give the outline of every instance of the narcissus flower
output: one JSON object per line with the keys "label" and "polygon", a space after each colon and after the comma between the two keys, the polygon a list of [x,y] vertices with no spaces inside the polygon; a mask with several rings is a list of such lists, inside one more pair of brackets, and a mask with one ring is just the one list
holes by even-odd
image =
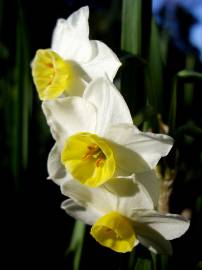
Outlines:
{"label": "narcissus flower", "polygon": [[131,251],[139,242],[154,252],[168,254],[172,254],[172,248],[169,240],[179,237],[186,232],[189,226],[189,221],[179,215],[165,214],[161,214],[154,210],[152,200],[141,184],[130,178],[111,179],[106,185],[92,189],[82,185],[75,181],[69,181],[62,185],[61,189],[63,194],[71,198],[62,203],[62,208],[72,217],[92,226],[90,233],[98,243],[115,251],[123,253]]}
{"label": "narcissus flower", "polygon": [[50,178],[59,183],[73,177],[82,183],[92,187],[98,186],[109,180],[111,177],[124,176],[135,174],[143,175],[149,172],[151,173],[150,177],[154,178],[153,170],[161,157],[167,155],[171,148],[173,141],[170,137],[165,135],[141,132],[133,125],[129,110],[122,96],[107,79],[100,78],[90,83],[86,89],[83,98],[77,97],[69,97],[43,103],[43,109],[54,138],[56,143],[49,156],[48,163]]}
{"label": "narcissus flower", "polygon": [[41,49],[37,51],[32,64],[32,73],[34,82],[40,98],[42,100],[51,100],[63,95],[67,96],[68,95],[81,96],[86,85],[86,83],[93,79],[106,74],[112,81],[121,64],[119,60],[112,50],[103,43],[96,40],[89,40],[89,27],[88,23],[89,11],[88,7],[86,6],[73,13],[67,20],[61,19],[58,20],[53,33],[51,49]]}

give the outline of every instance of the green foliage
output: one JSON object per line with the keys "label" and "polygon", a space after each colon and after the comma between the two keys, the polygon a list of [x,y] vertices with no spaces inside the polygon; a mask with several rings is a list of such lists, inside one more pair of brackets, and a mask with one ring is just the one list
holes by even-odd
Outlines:
{"label": "green foliage", "polygon": [[67,261],[68,263],[68,258],[70,258],[70,254],[72,256],[73,260],[73,270],[79,270],[81,258],[82,252],[83,243],[84,239],[85,231],[85,224],[84,224],[79,221],[75,221],[74,227],[70,244],[67,250],[65,256],[67,257]]}
{"label": "green foliage", "polygon": [[[201,212],[201,199],[202,190],[201,185],[202,169],[202,161],[201,157],[202,147],[201,141],[202,121],[201,105],[202,99],[202,74],[200,68],[201,64],[197,65],[197,58],[193,55],[185,55],[183,59],[176,54],[176,59],[170,58],[171,53],[174,49],[169,41],[168,33],[160,32],[150,14],[151,1],[137,1],[123,0],[121,46],[124,53],[122,70],[121,71],[121,90],[128,104],[133,116],[134,123],[141,129],[145,131],[150,130],[163,133],[167,133],[174,137],[175,143],[170,155],[161,164],[162,180],[166,181],[164,172],[169,171],[174,171],[175,175],[171,189],[172,195],[170,203],[171,211],[175,212],[190,211],[196,215],[192,225],[199,234],[197,224],[201,224],[201,218],[198,217]],[[179,264],[178,259],[172,260],[168,257],[160,255],[152,255],[146,258],[141,256],[134,251],[130,257],[128,269],[151,269],[158,270],[175,269],[176,265],[181,264],[182,268],[187,266],[185,262],[190,259],[183,257]],[[182,246],[180,251],[174,251],[178,254],[179,260],[185,250]],[[145,19],[147,13],[147,25],[145,28]],[[200,262],[197,268],[200,269]]]}
{"label": "green foliage", "polygon": [[121,45],[122,49],[129,53],[141,55],[141,48],[142,50],[141,44],[141,40],[142,36],[141,27],[142,26],[141,21],[142,1],[140,0],[135,0],[137,1],[131,0],[125,0],[123,1],[122,14],[122,32]]}
{"label": "green foliage", "polygon": [[32,86],[30,74],[30,67],[29,46],[27,38],[27,33],[26,26],[24,22],[23,15],[21,7],[19,7],[19,13],[17,19],[16,44],[16,57],[15,62],[14,73],[13,98],[12,102],[13,104],[13,117],[12,140],[12,162],[13,174],[16,180],[16,187],[19,188],[20,182],[20,178],[23,172],[27,168],[29,155],[28,149],[29,139],[29,126],[30,116],[32,104]]}

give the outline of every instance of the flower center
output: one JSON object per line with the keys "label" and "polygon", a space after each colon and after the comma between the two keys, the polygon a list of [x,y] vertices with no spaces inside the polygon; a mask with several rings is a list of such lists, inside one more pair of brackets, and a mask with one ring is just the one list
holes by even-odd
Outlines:
{"label": "flower center", "polygon": [[70,62],[65,61],[55,52],[49,49],[45,49],[43,50],[38,50],[33,61],[32,68],[32,74],[35,85],[38,93],[41,100],[50,100],[55,98],[59,96],[66,90],[70,87],[72,79],[73,81],[74,73],[73,68]]}
{"label": "flower center", "polygon": [[124,253],[132,250],[135,245],[136,241],[136,238],[132,223],[127,217],[123,216],[116,212],[111,212],[97,220],[95,224],[92,227],[90,233],[95,239],[98,242],[102,245],[107,247],[117,252],[121,252]]}
{"label": "flower center", "polygon": [[100,185],[109,180],[114,174],[116,165],[113,153],[108,141],[94,134],[83,132],[82,133],[78,133],[68,138],[63,148],[61,155],[61,160],[66,169],[71,173],[73,177],[82,183],[91,187],[95,187]]}
{"label": "flower center", "polygon": [[95,144],[90,144],[92,145],[87,146],[87,151],[83,157],[81,158],[84,160],[88,160],[93,159],[95,162],[96,167],[97,167],[101,166],[106,158],[105,154],[102,151],[99,147],[99,146]]}

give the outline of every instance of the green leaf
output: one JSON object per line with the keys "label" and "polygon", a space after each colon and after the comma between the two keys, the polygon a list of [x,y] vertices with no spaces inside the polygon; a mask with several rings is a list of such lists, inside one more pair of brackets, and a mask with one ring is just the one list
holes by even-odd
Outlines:
{"label": "green leaf", "polygon": [[190,137],[194,139],[202,139],[202,128],[201,128],[194,123],[195,122],[190,121],[189,120],[186,124],[182,125],[175,130],[175,137],[178,138],[182,138],[182,136],[186,136]]}
{"label": "green leaf", "polygon": [[156,256],[155,269],[156,270],[169,270],[169,257],[166,255],[156,254],[158,255],[154,255]]}
{"label": "green leaf", "polygon": [[146,94],[144,90],[144,73],[145,65],[147,64],[144,60],[139,57],[127,54],[127,57],[125,56],[121,70],[121,92],[123,95],[128,105],[132,115],[134,115],[144,108],[146,104]]}
{"label": "green leaf", "polygon": [[150,251],[144,247],[140,245],[138,246],[137,246],[131,254],[129,262],[129,269],[132,270],[154,270],[154,265],[152,256]]}
{"label": "green leaf", "polygon": [[187,70],[180,70],[175,76],[173,80],[172,94],[170,106],[169,118],[170,134],[173,134],[174,130],[177,126],[182,124],[181,122],[186,120],[184,114],[184,110],[188,108],[192,109],[194,94],[194,87],[196,83],[202,82],[202,74],[198,72]]}
{"label": "green leaf", "polygon": [[202,212],[202,196],[198,196],[196,200],[196,209],[197,213]]}
{"label": "green leaf", "polygon": [[139,123],[143,121],[142,116],[140,113],[147,105],[147,104],[153,108],[155,112],[154,119],[147,121],[145,128],[151,126],[151,123],[157,125],[156,116],[161,109],[162,97],[162,66],[159,47],[159,41],[158,32],[155,24],[152,20],[151,13],[151,1],[131,0],[123,0],[122,21],[122,25],[121,46],[123,51],[135,56],[137,61],[132,60],[132,57],[125,60],[122,67],[121,91],[130,109],[132,116],[136,115],[134,120]]}
{"label": "green leaf", "polygon": [[177,75],[180,79],[183,79],[183,82],[189,82],[193,83],[195,82],[202,81],[202,73],[201,73],[194,71],[184,70],[182,70],[178,72]]}
{"label": "green leaf", "polygon": [[79,221],[75,221],[73,232],[70,244],[65,254],[66,258],[67,257],[71,254],[73,255],[73,270],[79,270],[80,260],[81,262],[81,256],[83,244],[85,232],[85,224]]}
{"label": "green leaf", "polygon": [[149,103],[154,107],[156,112],[160,112],[162,111],[163,91],[163,81],[162,83],[163,77],[163,72],[162,59],[161,52],[159,35],[157,27],[153,18],[152,22],[151,33],[150,43],[149,58],[149,62],[148,73],[150,83],[149,84],[148,91],[147,91]]}
{"label": "green leaf", "polygon": [[151,260],[138,258],[135,266],[134,270],[153,270],[153,264]]}
{"label": "green leaf", "polygon": [[29,122],[31,113],[32,103],[32,82],[30,76],[30,68],[29,45],[27,35],[26,22],[25,24],[23,13],[19,3],[19,9],[17,22],[16,41],[16,59],[14,71],[14,77],[13,98],[13,109],[12,107],[13,114],[12,137],[12,165],[12,169],[16,184],[16,188],[19,189],[20,185],[22,184],[21,177],[28,164],[28,151],[29,129]]}
{"label": "green leaf", "polygon": [[122,23],[121,44],[121,48],[125,51],[135,54],[141,54],[141,4],[142,0],[123,0],[122,15]]}
{"label": "green leaf", "polygon": [[175,129],[176,123],[177,106],[177,78],[175,78],[173,82],[172,94],[170,106],[169,117],[169,122],[168,120],[170,131],[168,132],[172,135]]}
{"label": "green leaf", "polygon": [[145,59],[147,58],[149,50],[148,51],[149,45],[150,34],[151,26],[151,9],[152,5],[150,0],[145,1],[139,0],[123,0],[122,13],[122,20],[121,43],[121,48],[125,51],[133,54],[138,55]]}

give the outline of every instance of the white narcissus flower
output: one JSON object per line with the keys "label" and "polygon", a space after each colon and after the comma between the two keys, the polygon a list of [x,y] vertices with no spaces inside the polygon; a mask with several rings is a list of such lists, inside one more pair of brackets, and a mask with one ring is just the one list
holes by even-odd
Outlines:
{"label": "white narcissus flower", "polygon": [[38,50],[32,63],[32,73],[35,85],[41,100],[49,100],[54,99],[62,95],[75,95],[82,96],[86,83],[93,79],[106,74],[112,81],[121,64],[118,58],[108,46],[98,40],[89,40],[89,27],[88,23],[89,9],[86,5],[69,16],[67,20],[63,19],[58,20],[52,36],[52,44],[50,49]]}
{"label": "white narcissus flower", "polygon": [[[147,182],[152,180],[145,181],[145,174],[150,178],[156,179],[153,170],[161,157],[167,155],[172,146],[173,140],[169,136],[140,131],[133,125],[129,110],[123,98],[115,87],[106,78],[99,78],[89,84],[84,93],[83,98],[77,97],[73,97],[61,98],[53,101],[43,102],[43,108],[44,112],[56,143],[49,156],[48,163],[48,167],[50,178],[60,184],[68,179],[73,177],[82,183],[92,187],[95,187],[102,184],[113,177],[130,175],[134,173],[144,182],[146,188]],[[156,183],[153,189],[155,193]]]}
{"label": "white narcissus flower", "polygon": [[153,204],[151,199],[145,191],[142,185],[129,178],[119,178],[117,179],[111,179],[108,183],[94,189],[84,186],[73,180],[67,182],[61,186],[62,193],[70,198],[63,202],[61,207],[72,217],[92,226],[90,233],[100,244],[109,248],[115,251],[124,253],[132,250],[139,242],[155,253],[172,254],[172,248],[169,240],[179,237],[186,232],[189,226],[189,221],[179,215],[167,214],[161,214],[153,209]]}

